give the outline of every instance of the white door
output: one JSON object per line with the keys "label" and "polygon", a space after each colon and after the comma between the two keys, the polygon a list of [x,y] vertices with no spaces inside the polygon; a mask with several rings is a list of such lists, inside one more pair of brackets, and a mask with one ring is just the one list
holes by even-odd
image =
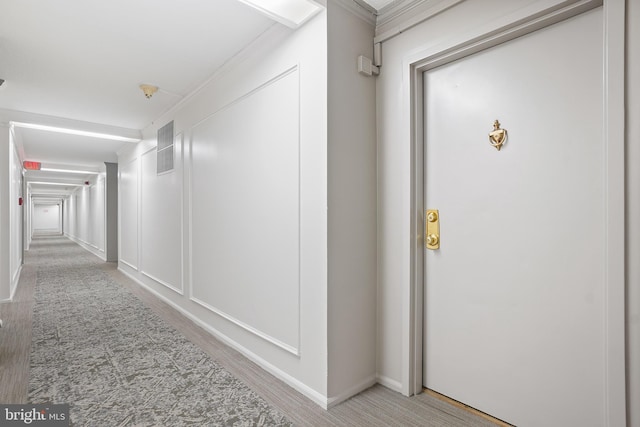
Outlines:
{"label": "white door", "polygon": [[[604,422],[605,333],[604,329],[605,211],[603,121],[603,50],[602,12],[599,8],[424,73],[425,103],[425,207],[439,210],[441,249],[425,251],[424,386],[518,426],[601,426]],[[497,118],[509,136],[500,152],[490,144],[488,136]]]}

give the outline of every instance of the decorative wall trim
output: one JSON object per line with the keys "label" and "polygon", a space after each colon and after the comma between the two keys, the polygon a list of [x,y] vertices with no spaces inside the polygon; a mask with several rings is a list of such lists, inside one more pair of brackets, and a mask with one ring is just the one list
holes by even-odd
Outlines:
{"label": "decorative wall trim", "polygon": [[[137,212],[138,217],[136,219],[137,225],[138,247],[138,257],[139,271],[142,272],[144,268],[143,263],[144,248],[143,221],[143,212],[145,208],[142,202],[143,197],[144,175],[143,167],[144,163],[144,157],[149,154],[156,152],[156,146],[150,146],[136,157],[137,165],[137,202],[138,205]],[[153,175],[157,177],[157,174]]]}
{"label": "decorative wall trim", "polygon": [[290,353],[296,356],[300,356],[299,349],[289,345],[247,324],[208,304],[192,296],[189,299],[195,303],[216,314],[221,317],[253,334]]}
{"label": "decorative wall trim", "polygon": [[265,360],[219,331],[212,326],[182,307],[172,300],[159,293],[154,289],[145,284],[133,275],[122,268],[118,267],[119,271],[150,292],[155,296],[179,312],[212,335],[230,347],[236,350],[262,368],[304,395],[316,403],[324,409],[328,409],[328,398],[317,391],[312,389],[300,381]]}
{"label": "decorative wall trim", "polygon": [[138,268],[134,265],[122,259],[120,259],[119,262],[131,268],[136,271],[138,271]]}
{"label": "decorative wall trim", "polygon": [[[254,52],[262,50],[263,46],[269,43],[272,38],[275,40],[278,36],[288,35],[291,30],[281,25],[275,25],[275,23],[266,30],[234,56],[229,59],[208,78],[168,110],[162,115],[168,117],[173,116],[187,105],[200,93],[208,86],[223,75],[239,66],[247,58],[251,56]],[[119,155],[125,151],[123,149],[117,153]]]}
{"label": "decorative wall trim", "polygon": [[150,274],[145,272],[144,270],[140,270],[140,273],[159,284],[164,286],[179,294],[180,295],[184,295],[184,291],[181,288],[164,281]]}
{"label": "decorative wall trim", "polygon": [[330,0],[330,1],[339,5],[350,12],[354,15],[368,23],[374,26],[376,25],[376,20],[378,13],[375,9],[366,3],[360,0]]}
{"label": "decorative wall trim", "polygon": [[[174,144],[179,150],[179,158],[177,159],[177,164],[179,168],[179,180],[180,208],[180,265],[180,278],[182,295],[185,296],[185,286],[188,282],[187,278],[185,277],[187,273],[186,270],[187,266],[185,250],[186,248],[186,236],[189,235],[190,226],[186,222],[186,188],[185,186],[187,174],[185,172],[185,153],[184,134],[181,130],[175,137]],[[192,290],[189,287],[188,291],[190,296],[192,294]]]}
{"label": "decorative wall trim", "polygon": [[383,42],[423,22],[433,16],[459,3],[464,0],[399,0],[381,9],[378,14],[377,22],[374,40],[374,44]]}
{"label": "decorative wall trim", "polygon": [[[181,247],[180,252],[180,273],[181,283],[177,286],[161,279],[145,271],[144,258],[145,251],[143,227],[143,216],[145,208],[142,202],[142,198],[145,176],[143,168],[144,161],[144,157],[150,154],[157,154],[157,147],[151,147],[139,156],[140,161],[139,165],[140,169],[139,186],[139,206],[138,210],[139,220],[139,227],[138,234],[140,238],[139,256],[140,272],[152,280],[174,291],[180,295],[184,295],[183,268],[183,247],[184,236],[182,228],[183,215],[182,213],[183,209],[180,209],[180,218],[181,224],[180,243]],[[160,174],[155,173],[148,175],[150,180],[159,179],[158,175],[166,175],[174,172],[173,167],[170,171],[166,171]],[[178,182],[178,190],[182,190],[182,182]],[[175,143],[175,141],[172,137],[172,150]],[[179,194],[182,202],[183,195]]]}
{"label": "decorative wall trim", "polygon": [[[189,246],[188,277],[189,299],[199,305],[233,323],[245,330],[296,356],[300,355],[298,347],[287,344],[256,328],[241,321],[221,310],[195,297],[193,258],[193,205],[194,201],[193,180],[193,160],[192,156],[193,148],[193,130],[219,113],[250,97],[265,88],[277,82],[295,72],[299,72],[299,63],[291,66],[229,102],[203,119],[194,124],[190,129],[189,155],[188,182],[188,192],[189,196],[188,211],[189,227],[188,234]],[[298,147],[298,260],[297,302],[298,307],[297,327],[298,331],[297,338],[299,344],[300,342],[300,308],[301,264],[300,249],[301,251],[300,214],[300,147]],[[300,128],[300,118],[298,114],[298,128]],[[298,104],[300,95],[298,91]]]}
{"label": "decorative wall trim", "polygon": [[237,97],[199,121],[192,125],[191,129],[195,128],[207,121],[217,114],[226,110],[263,89],[275,83],[290,74],[299,70],[299,65],[296,64],[291,66],[248,91]]}

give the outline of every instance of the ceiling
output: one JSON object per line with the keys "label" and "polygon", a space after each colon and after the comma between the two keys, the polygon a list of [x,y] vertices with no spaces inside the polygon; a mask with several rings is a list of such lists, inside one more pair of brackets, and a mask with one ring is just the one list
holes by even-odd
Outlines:
{"label": "ceiling", "polygon": [[[0,111],[17,112],[28,122],[35,117],[52,123],[65,121],[87,129],[110,129],[118,133],[137,133],[197,88],[228,60],[239,52],[273,25],[281,25],[240,0],[59,0],[53,1],[31,0],[0,0],[0,78],[6,81],[0,88]],[[117,162],[116,152],[131,142],[117,141],[95,137],[73,135],[26,128],[15,128],[15,134],[23,159],[42,162],[43,167],[99,171],[105,162]],[[54,180],[81,184],[92,175],[52,173],[30,171],[26,174],[27,180],[48,181]],[[32,184],[33,191],[49,194],[68,194],[74,187]],[[160,90],[148,100],[139,88],[142,83],[158,86]],[[378,9],[395,0],[368,0],[369,4]]]}

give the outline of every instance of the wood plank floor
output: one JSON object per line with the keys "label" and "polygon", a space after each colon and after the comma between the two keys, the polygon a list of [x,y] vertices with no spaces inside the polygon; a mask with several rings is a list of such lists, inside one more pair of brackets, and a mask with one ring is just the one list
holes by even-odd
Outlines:
{"label": "wood plank floor", "polygon": [[[426,393],[408,398],[379,385],[375,386],[339,405],[327,411],[270,374],[236,351],[222,343],[171,307],[118,271],[114,263],[104,263],[101,268],[109,273],[119,284],[128,289],[161,317],[207,353],[214,360],[242,381],[285,415],[297,426],[469,426],[496,426],[493,422]],[[4,322],[4,326],[0,331],[0,403],[27,403],[27,398],[34,290],[36,279],[33,254],[27,252],[26,261],[14,302],[0,304],[0,317]]]}
{"label": "wood plank floor", "polygon": [[435,391],[428,389],[423,389],[424,393],[437,398],[452,405],[474,414],[491,422],[497,426],[502,427],[514,427],[513,425],[496,418],[492,416],[467,405],[461,402],[457,401]]}

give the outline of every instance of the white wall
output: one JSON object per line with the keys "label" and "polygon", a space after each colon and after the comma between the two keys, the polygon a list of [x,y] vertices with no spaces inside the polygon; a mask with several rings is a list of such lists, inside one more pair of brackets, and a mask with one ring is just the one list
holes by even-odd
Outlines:
{"label": "white wall", "polygon": [[23,205],[19,205],[19,199],[24,197],[23,192],[23,174],[22,163],[12,137],[11,138],[10,186],[10,216],[11,220],[10,247],[11,293],[12,298],[17,288],[23,261],[23,223],[24,219],[23,212]]}
{"label": "white wall", "polygon": [[[175,152],[178,168],[172,173],[156,175],[156,147],[142,154],[140,164],[141,168],[140,197],[140,235],[141,245],[139,270],[151,279],[163,284],[179,293],[183,293],[182,245],[181,241],[182,233],[182,195],[179,191],[182,187],[182,170],[181,166],[182,142],[178,141],[178,148]],[[179,242],[178,244],[166,245],[165,242]]]}
{"label": "white wall", "polygon": [[[363,52],[371,56],[373,27],[349,15],[347,11],[330,3],[330,13],[323,12],[295,32],[277,25],[217,73],[206,85],[144,131],[145,139],[137,148],[120,154],[120,269],[160,296],[213,333],[324,407],[337,403],[375,382],[375,241],[375,81],[356,74],[356,57]],[[155,171],[156,129],[174,119],[175,145],[175,170],[158,176]],[[352,117],[327,116],[328,103]],[[334,78],[328,88],[328,66]],[[327,32],[338,31],[329,42]],[[355,26],[347,32],[343,25]],[[334,51],[327,52],[328,42]]]}
{"label": "white wall", "polygon": [[43,204],[35,202],[33,210],[33,232],[36,234],[40,232],[55,233],[62,233],[62,216],[61,203],[49,203]]}
{"label": "white wall", "polygon": [[102,259],[106,261],[105,244],[106,223],[105,180],[105,174],[101,173],[90,180],[90,184],[77,188],[64,202],[64,231],[65,235]]}
{"label": "white wall", "polygon": [[629,0],[627,4],[627,76],[626,80],[627,86],[627,182],[627,270],[627,372],[628,386],[627,393],[628,427],[640,427],[640,362],[640,261],[640,187],[640,119],[640,81],[638,77],[640,73],[640,2]]}
{"label": "white wall", "polygon": [[4,124],[4,120],[0,116],[0,247],[0,301],[11,300],[17,287],[22,266],[22,247],[23,213],[22,208],[19,204],[19,198],[23,197],[22,190],[22,168],[20,159],[16,149],[14,141],[8,125]]}
{"label": "white wall", "polygon": [[24,220],[23,235],[25,248],[25,252],[29,250],[32,239],[32,213],[31,192],[30,187],[27,186],[23,202],[23,208],[25,212],[23,216]]}
{"label": "white wall", "polygon": [[105,257],[104,253],[105,249],[105,180],[104,175],[99,175],[96,184],[89,187],[90,189],[90,200],[91,224],[89,227],[89,244],[101,252],[103,258]]}
{"label": "white wall", "polygon": [[9,127],[0,123],[0,224],[0,301],[10,300],[11,296],[11,289],[10,232],[11,221],[10,206],[10,160],[13,151],[10,144],[10,138]]}
{"label": "white wall", "polygon": [[[73,195],[68,197],[63,200],[63,233],[68,236],[75,233],[69,230],[75,230],[76,224],[76,213],[77,209],[76,204],[76,199]],[[32,214],[28,216],[28,220],[32,225],[33,221],[33,216]]]}
{"label": "white wall", "polygon": [[376,189],[374,185],[376,178],[375,78],[362,75],[357,72],[356,59],[361,54],[373,59],[373,25],[354,15],[335,3],[328,3],[328,128],[329,132],[328,161],[328,269],[329,273],[328,306],[329,395],[339,399],[376,382],[376,334],[376,295],[377,291],[376,268]]}
{"label": "white wall", "polygon": [[11,199],[9,192],[10,173],[9,164],[12,150],[9,141],[9,126],[0,125],[0,199],[3,203],[0,203],[0,301],[10,300],[11,296],[11,263],[10,252],[11,248],[10,239],[11,213],[10,207]]}
{"label": "white wall", "polygon": [[[189,315],[203,326],[322,405],[327,405],[327,222],[326,13],[322,13],[295,32],[277,25],[217,74],[202,89],[144,131],[145,139],[137,148],[120,156],[120,257],[119,268]],[[176,138],[175,171],[159,176],[155,174],[156,129],[173,119]]]}
{"label": "white wall", "polygon": [[139,158],[135,155],[134,158],[124,162],[120,161],[118,166],[119,168],[118,206],[119,232],[119,263],[128,265],[131,268],[138,269],[138,225],[139,219],[138,215],[139,193],[138,182],[139,164]]}
{"label": "white wall", "polygon": [[[379,284],[378,307],[378,370],[381,382],[394,389],[406,393],[410,388],[411,377],[403,367],[409,359],[404,344],[409,338],[407,313],[411,312],[406,293],[410,286],[412,266],[411,251],[413,240],[411,223],[413,214],[411,209],[412,163],[409,106],[403,89],[408,73],[403,67],[418,52],[444,45],[452,45],[465,34],[489,30],[498,25],[502,17],[529,9],[533,10],[549,3],[531,0],[506,1],[486,0],[462,2],[382,43],[382,70],[377,82],[378,170],[378,280]],[[634,118],[640,114],[640,89],[635,78],[640,69],[639,45],[640,5],[633,1],[627,1],[628,10],[627,83],[628,126],[627,133],[627,316],[628,406],[630,425],[640,427],[640,408],[636,403],[640,398],[640,299],[640,264],[636,262],[640,255],[640,176],[639,123]]]}

